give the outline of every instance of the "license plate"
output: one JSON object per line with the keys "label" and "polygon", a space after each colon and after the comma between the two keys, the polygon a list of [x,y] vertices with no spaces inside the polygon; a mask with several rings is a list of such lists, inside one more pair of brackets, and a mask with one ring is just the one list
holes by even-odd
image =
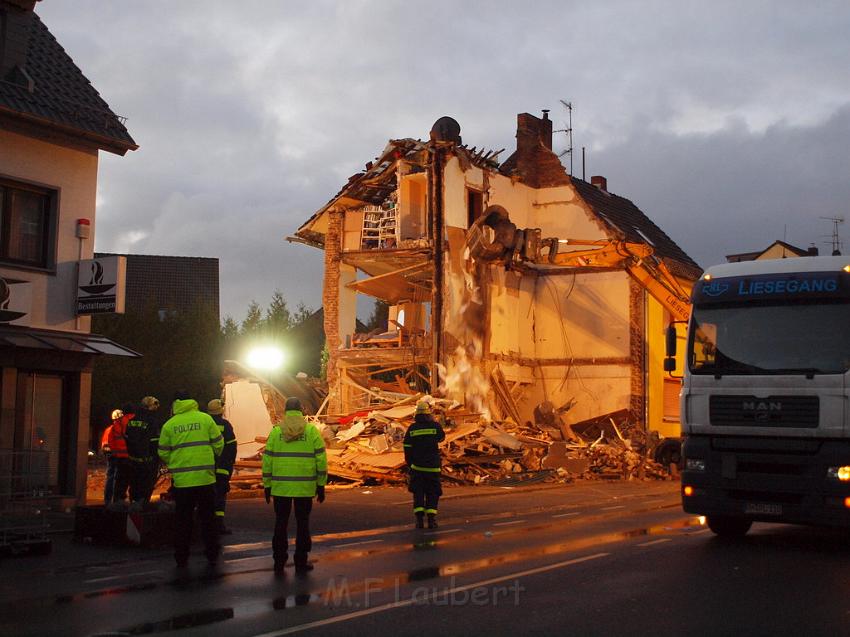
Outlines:
{"label": "license plate", "polygon": [[744,512],[748,514],[769,515],[777,516],[782,514],[782,505],[778,504],[756,503],[746,503]]}

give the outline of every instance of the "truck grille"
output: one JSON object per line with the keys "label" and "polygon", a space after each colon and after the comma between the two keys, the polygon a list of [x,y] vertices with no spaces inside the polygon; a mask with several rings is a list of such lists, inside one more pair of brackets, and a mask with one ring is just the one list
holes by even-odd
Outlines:
{"label": "truck grille", "polygon": [[709,404],[711,424],[715,426],[745,426],[768,427],[817,428],[819,421],[819,398],[815,396],[772,396],[765,398],[742,395],[711,395]]}

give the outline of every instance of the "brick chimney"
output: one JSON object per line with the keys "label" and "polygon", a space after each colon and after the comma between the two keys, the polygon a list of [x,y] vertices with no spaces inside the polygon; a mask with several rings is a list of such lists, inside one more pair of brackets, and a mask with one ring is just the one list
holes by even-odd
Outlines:
{"label": "brick chimney", "polygon": [[819,252],[818,248],[813,244],[808,247],[807,251],[807,255],[810,256],[818,256]]}
{"label": "brick chimney", "polygon": [[608,192],[607,189],[607,179],[603,176],[596,175],[598,176],[591,176],[591,184],[599,189],[604,192]]}
{"label": "brick chimney", "polygon": [[552,147],[552,121],[548,119],[548,111],[544,111],[542,119],[528,113],[522,113],[517,115],[517,151],[519,155],[526,156],[534,151],[538,148],[540,143],[550,151]]}
{"label": "brick chimney", "polygon": [[542,119],[525,112],[517,115],[517,150],[500,167],[501,173],[522,179],[530,187],[538,188],[559,186],[569,184],[570,179],[559,159],[552,151],[552,139],[553,129],[552,122],[548,117],[548,111],[544,110]]}

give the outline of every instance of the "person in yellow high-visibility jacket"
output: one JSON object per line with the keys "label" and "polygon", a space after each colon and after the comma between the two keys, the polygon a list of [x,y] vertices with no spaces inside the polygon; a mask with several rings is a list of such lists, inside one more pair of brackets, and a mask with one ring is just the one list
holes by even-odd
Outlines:
{"label": "person in yellow high-visibility jacket", "polygon": [[188,392],[180,391],[175,394],[172,410],[173,415],[163,426],[159,437],[158,454],[172,474],[176,509],[175,530],[175,557],[178,567],[185,567],[189,557],[194,511],[197,507],[207,560],[212,565],[217,562],[220,550],[218,534],[215,522],[215,478],[216,458],[221,454],[224,444],[222,435],[217,425],[210,415],[199,411],[197,402],[189,397]]}
{"label": "person in yellow high-visibility jacket", "polygon": [[294,509],[297,528],[294,558],[296,573],[304,573],[313,569],[313,565],[308,563],[308,554],[311,549],[309,519],[314,496],[321,504],[325,498],[325,487],[327,480],[327,461],[324,442],[317,428],[304,418],[300,401],[291,396],[286,402],[284,421],[274,426],[268,437],[263,458],[262,474],[266,503],[270,502],[273,496],[276,519],[273,540],[274,573],[282,573],[288,557],[287,525],[291,510]]}

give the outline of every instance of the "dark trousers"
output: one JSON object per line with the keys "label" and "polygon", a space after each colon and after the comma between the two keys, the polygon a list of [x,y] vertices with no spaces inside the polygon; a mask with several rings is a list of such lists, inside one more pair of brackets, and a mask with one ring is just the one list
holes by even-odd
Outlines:
{"label": "dark trousers", "polygon": [[436,514],[439,498],[442,494],[440,474],[435,472],[422,472],[415,470],[410,471],[409,491],[413,494],[413,505],[415,513],[425,513]]}
{"label": "dark trousers", "polygon": [[158,461],[152,458],[145,461],[138,461],[130,460],[131,468],[132,468],[130,485],[130,500],[136,502],[148,502],[152,494],[158,471]]}
{"label": "dark trousers", "polygon": [[106,475],[104,489],[104,503],[108,505],[112,502],[115,484],[116,464],[114,458],[110,455],[107,459]]}
{"label": "dark trousers", "polygon": [[220,518],[222,522],[225,514],[226,500],[227,494],[230,490],[230,475],[216,474],[215,493],[216,493],[215,504],[215,515]]}
{"label": "dark trousers", "polygon": [[194,513],[196,508],[207,559],[213,561],[217,560],[219,553],[218,531],[215,524],[214,508],[215,496],[214,485],[210,484],[205,486],[174,488],[175,512],[175,558],[178,564],[185,564],[189,557]]}
{"label": "dark trousers", "polygon": [[127,497],[129,486],[132,479],[133,468],[129,459],[125,457],[113,457],[115,468],[114,488],[111,501],[116,502],[123,502]]}
{"label": "dark trousers", "polygon": [[287,529],[289,516],[294,504],[294,509],[296,524],[296,539],[294,561],[296,566],[306,565],[308,554],[312,547],[309,525],[309,517],[312,509],[313,497],[290,497],[274,496],[274,506],[276,518],[273,540],[273,554],[275,563],[285,564],[288,556],[288,542]]}

